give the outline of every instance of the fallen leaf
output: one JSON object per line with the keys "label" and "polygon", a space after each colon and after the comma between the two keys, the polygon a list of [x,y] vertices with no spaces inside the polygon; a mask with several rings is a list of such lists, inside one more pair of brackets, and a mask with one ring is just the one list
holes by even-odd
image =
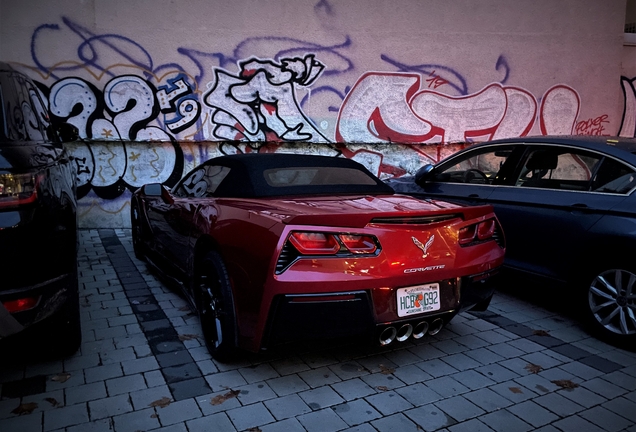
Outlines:
{"label": "fallen leaf", "polygon": [[31,414],[37,407],[38,409],[38,404],[36,403],[25,403],[20,405],[12,411],[10,411],[14,414],[20,415],[26,415]]}
{"label": "fallen leaf", "polygon": [[158,418],[158,415],[156,413],[154,414],[153,414],[149,417],[154,418]]}
{"label": "fallen leaf", "polygon": [[382,374],[389,375],[395,372],[395,369],[388,367],[382,364],[380,364],[379,367]]}
{"label": "fallen leaf", "polygon": [[56,375],[51,378],[52,381],[63,383],[69,380],[71,376],[71,374],[67,373],[61,373],[57,375]]}
{"label": "fallen leaf", "polygon": [[538,374],[543,368],[542,366],[530,363],[528,363],[525,367],[525,369],[534,374]]}
{"label": "fallen leaf", "polygon": [[186,306],[179,307],[178,310],[181,311],[185,312],[186,311],[190,311],[190,307],[186,305]]}
{"label": "fallen leaf", "polygon": [[213,405],[219,405],[232,398],[234,398],[238,396],[240,392],[241,391],[235,390],[230,390],[230,391],[222,395],[215,396],[215,397],[211,399],[210,404]]}
{"label": "fallen leaf", "polygon": [[389,391],[389,388],[385,386],[377,386],[376,388],[381,391]]}
{"label": "fallen leaf", "polygon": [[570,380],[553,380],[551,382],[560,387],[566,389],[573,389],[579,387],[579,384],[575,383]]}
{"label": "fallen leaf", "polygon": [[510,387],[509,390],[513,393],[517,394],[521,394],[523,393],[521,389],[517,387]]}
{"label": "fallen leaf", "polygon": [[537,336],[549,336],[549,332],[544,330],[533,330],[533,334]]}
{"label": "fallen leaf", "polygon": [[245,432],[262,432],[260,428],[258,427],[252,427],[254,428],[247,429],[247,431]]}
{"label": "fallen leaf", "polygon": [[48,397],[50,398],[45,398],[46,401],[50,403],[53,407],[57,407],[59,404],[59,402],[54,398]]}
{"label": "fallen leaf", "polygon": [[181,334],[178,336],[180,341],[185,341],[190,340],[197,339],[201,336],[193,334],[192,334]]}
{"label": "fallen leaf", "polygon": [[171,399],[167,397],[163,397],[160,399],[154,401],[147,406],[152,407],[159,407],[164,408],[171,404]]}

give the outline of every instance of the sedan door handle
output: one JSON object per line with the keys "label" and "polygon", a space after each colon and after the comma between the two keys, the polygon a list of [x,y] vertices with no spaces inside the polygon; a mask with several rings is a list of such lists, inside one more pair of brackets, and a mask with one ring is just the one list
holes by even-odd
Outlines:
{"label": "sedan door handle", "polygon": [[587,205],[583,203],[574,203],[576,204],[572,204],[571,207],[578,208],[588,208],[588,205]]}
{"label": "sedan door handle", "polygon": [[468,198],[478,198],[480,197],[479,194],[470,194],[469,193]]}

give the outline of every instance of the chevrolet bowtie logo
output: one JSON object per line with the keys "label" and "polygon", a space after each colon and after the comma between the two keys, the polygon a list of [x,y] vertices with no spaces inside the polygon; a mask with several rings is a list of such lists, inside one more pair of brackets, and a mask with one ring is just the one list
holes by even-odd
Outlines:
{"label": "chevrolet bowtie logo", "polygon": [[431,246],[433,243],[435,237],[436,236],[432,235],[431,236],[424,245],[420,240],[413,236],[412,239],[415,245],[421,250],[422,250],[423,254],[422,258],[427,258],[428,254],[428,250]]}

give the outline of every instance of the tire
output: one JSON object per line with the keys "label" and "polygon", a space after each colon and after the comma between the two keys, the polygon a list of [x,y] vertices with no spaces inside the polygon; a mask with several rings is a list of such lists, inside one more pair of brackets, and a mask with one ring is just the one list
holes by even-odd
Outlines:
{"label": "tire", "polygon": [[145,256],[144,247],[142,242],[143,236],[140,214],[139,206],[136,200],[131,203],[131,216],[132,238],[133,250],[136,258],[140,260],[145,260]]}
{"label": "tire", "polygon": [[214,359],[224,363],[233,360],[236,355],[236,341],[237,331],[235,311],[231,285],[227,271],[220,256],[217,252],[208,252],[201,261],[198,270],[197,285],[199,301],[198,309],[205,341],[208,350]]}
{"label": "tire", "polygon": [[626,266],[617,266],[618,268],[607,268],[596,272],[593,276],[589,278],[585,288],[584,308],[586,321],[592,326],[592,330],[605,340],[609,342],[622,345],[627,344],[633,345],[636,340],[636,271],[632,269],[628,270]]}

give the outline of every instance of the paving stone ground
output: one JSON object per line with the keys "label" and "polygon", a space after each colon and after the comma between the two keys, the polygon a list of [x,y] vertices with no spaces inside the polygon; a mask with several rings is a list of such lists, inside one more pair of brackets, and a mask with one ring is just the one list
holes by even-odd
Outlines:
{"label": "paving stone ground", "polygon": [[202,344],[199,321],[179,295],[156,278],[143,263],[133,257],[130,230],[82,230],[79,262],[83,337],[81,349],[72,357],[56,361],[3,362],[0,371],[0,432],[113,432],[160,431],[164,432],[237,431],[435,431],[627,431],[636,432],[636,353],[612,347],[588,335],[575,320],[505,292],[497,292],[487,313],[461,313],[440,334],[382,349],[367,344],[304,343],[256,354],[245,353],[240,360],[227,365],[213,361]]}

